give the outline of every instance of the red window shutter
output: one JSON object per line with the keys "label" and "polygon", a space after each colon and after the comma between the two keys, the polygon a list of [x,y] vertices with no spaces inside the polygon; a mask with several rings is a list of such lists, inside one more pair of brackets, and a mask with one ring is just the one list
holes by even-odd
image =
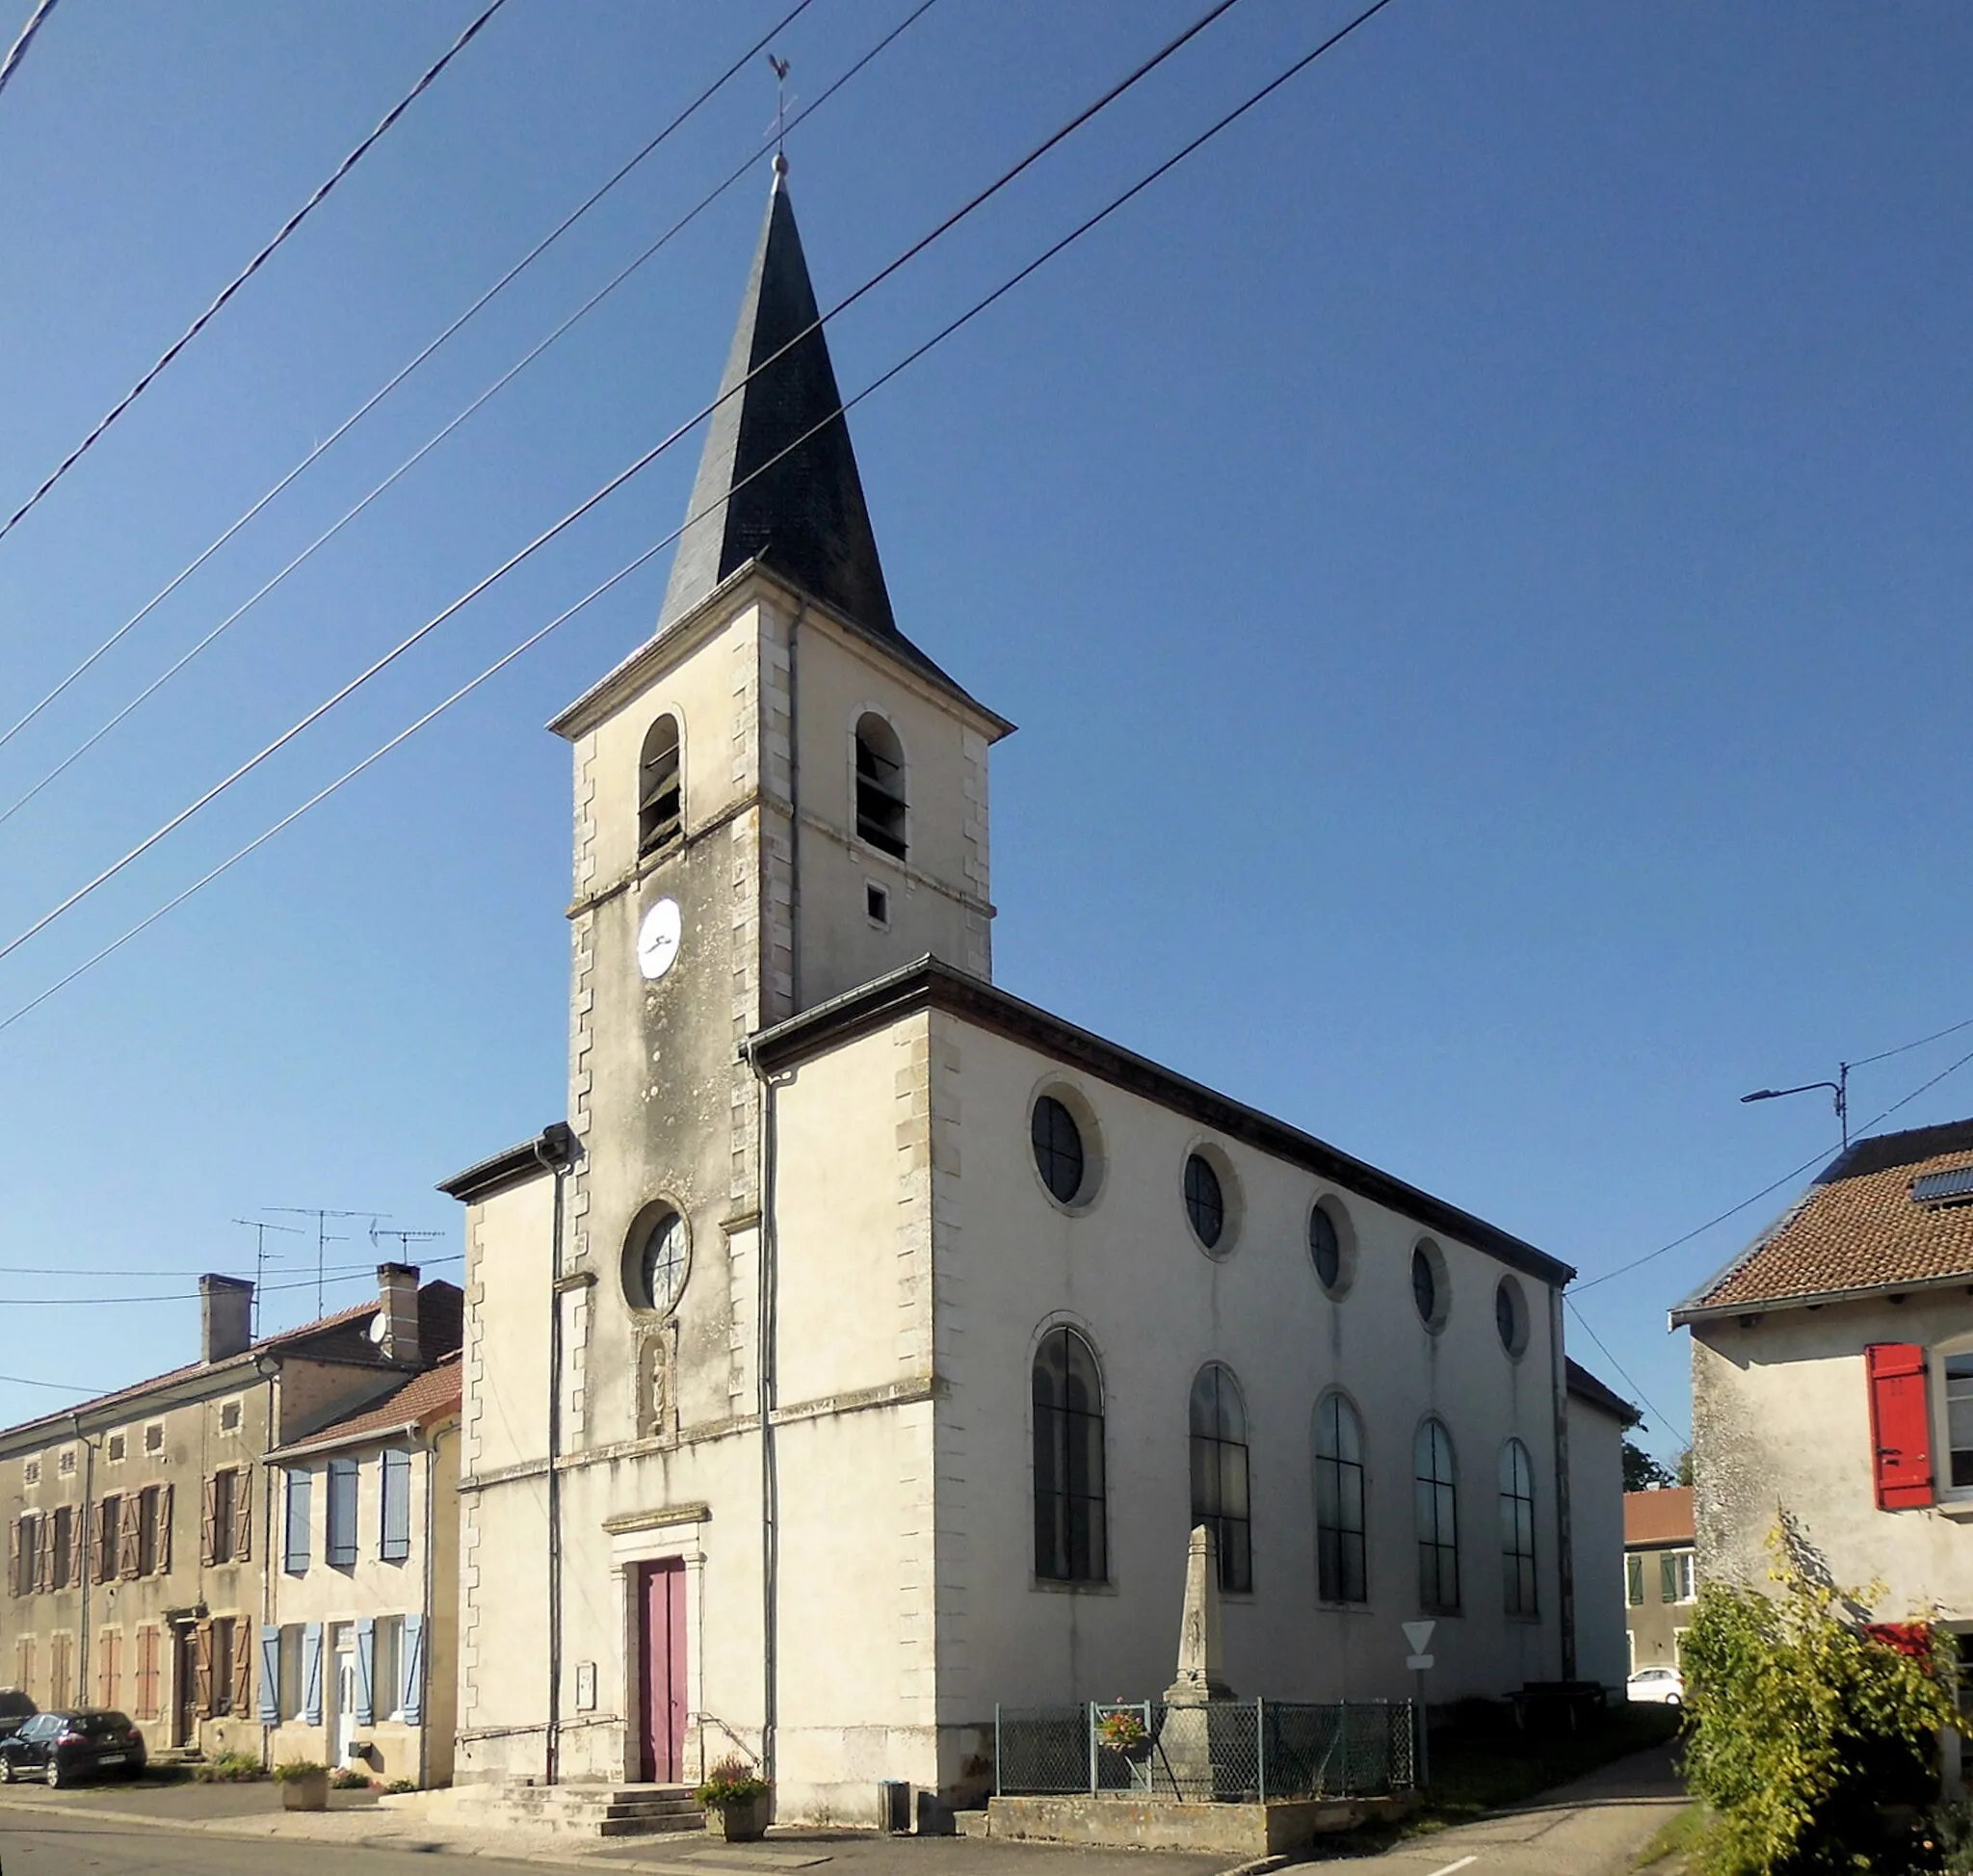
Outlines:
{"label": "red window shutter", "polygon": [[1915,1344],[1869,1344],[1865,1351],[1873,1453],[1873,1471],[1878,1507],[1888,1510],[1928,1506],[1934,1501],[1924,1350]]}

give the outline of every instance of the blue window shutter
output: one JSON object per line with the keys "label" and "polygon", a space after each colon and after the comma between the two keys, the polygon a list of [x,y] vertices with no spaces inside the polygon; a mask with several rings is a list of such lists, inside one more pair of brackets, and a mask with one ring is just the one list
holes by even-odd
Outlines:
{"label": "blue window shutter", "polygon": [[312,1474],[303,1468],[287,1472],[285,1552],[285,1568],[291,1573],[305,1573],[310,1564],[310,1521]]}
{"label": "blue window shutter", "polygon": [[405,1723],[412,1725],[422,1725],[422,1704],[424,1620],[423,1615],[412,1613],[404,1617],[402,1713]]}
{"label": "blue window shutter", "polygon": [[404,1561],[409,1554],[409,1509],[410,1455],[405,1451],[385,1450],[381,1462],[381,1557],[385,1561]]}
{"label": "blue window shutter", "polygon": [[355,1718],[356,1726],[365,1727],[373,1726],[375,1713],[373,1681],[374,1664],[374,1619],[360,1617],[355,1625],[356,1642],[355,1657],[357,1687]]}
{"label": "blue window shutter", "polygon": [[323,1724],[323,1625],[310,1622],[303,1626],[303,1697],[302,1717],[306,1725],[313,1727]]}
{"label": "blue window shutter", "polygon": [[258,1716],[261,1725],[270,1726],[279,1724],[280,1635],[277,1627],[262,1626],[259,1631],[260,1664]]}
{"label": "blue window shutter", "polygon": [[356,1563],[358,1545],[357,1511],[358,1463],[351,1457],[330,1460],[328,1476],[328,1499],[327,1560],[331,1566],[347,1568]]}

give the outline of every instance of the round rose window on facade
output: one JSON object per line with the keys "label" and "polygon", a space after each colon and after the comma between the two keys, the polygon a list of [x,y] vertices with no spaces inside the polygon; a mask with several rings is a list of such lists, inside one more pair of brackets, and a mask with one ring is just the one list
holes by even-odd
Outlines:
{"label": "round rose window on facade", "polygon": [[626,1298],[634,1308],[659,1314],[668,1313],[676,1304],[686,1283],[690,1266],[690,1241],[684,1219],[673,1208],[653,1206],[632,1230],[626,1250],[623,1274]]}

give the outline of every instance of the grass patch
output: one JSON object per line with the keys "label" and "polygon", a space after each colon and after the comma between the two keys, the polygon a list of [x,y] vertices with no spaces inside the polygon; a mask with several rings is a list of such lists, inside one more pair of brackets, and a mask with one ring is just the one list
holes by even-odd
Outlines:
{"label": "grass patch", "polygon": [[227,1783],[259,1781],[267,1776],[257,1755],[240,1751],[224,1751],[209,1759],[194,1763],[192,1778],[198,1783]]}
{"label": "grass patch", "polygon": [[1653,1836],[1641,1851],[1635,1868],[1644,1870],[1675,1858],[1687,1858],[1697,1851],[1705,1839],[1709,1822],[1704,1807],[1694,1802],[1668,1820]]}

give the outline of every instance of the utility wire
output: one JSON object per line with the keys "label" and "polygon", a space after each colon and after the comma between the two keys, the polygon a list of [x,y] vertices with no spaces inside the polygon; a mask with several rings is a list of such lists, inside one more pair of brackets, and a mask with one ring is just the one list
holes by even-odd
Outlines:
{"label": "utility wire", "polygon": [[1848,1065],[1853,1069],[1881,1061],[1920,1047],[1973,1026],[1973,1017],[1969,1017],[1916,1041],[1869,1056],[1853,1061]]}
{"label": "utility wire", "polygon": [[55,6],[57,0],[39,0],[26,23],[0,63],[0,92],[4,89],[24,58],[30,43]]}
{"label": "utility wire", "polygon": [[[96,1269],[69,1265],[58,1267],[0,1266],[0,1276],[52,1276],[158,1280],[203,1276],[210,1273],[209,1268],[145,1269]],[[326,1265],[325,1275],[331,1278],[361,1275],[375,1270],[375,1262]],[[420,1266],[461,1260],[463,1253],[419,1258]]]}
{"label": "utility wire", "polygon": [[776,36],[802,13],[814,0],[797,0],[797,4],[596,190],[572,210],[489,287],[245,511],[205,548],[0,735],[1,749],[68,689],[129,632],[282,492],[624,179],[750,62]]}
{"label": "utility wire", "polygon": [[1652,1403],[1642,1387],[1618,1360],[1584,1315],[1573,1300],[1565,1295],[1570,1311],[1618,1373],[1630,1387],[1640,1403],[1651,1412],[1662,1424],[1680,1438],[1683,1444],[1690,1446],[1692,1440],[1689,1426],[1668,1414]]}
{"label": "utility wire", "polygon": [[[1589,1281],[1572,1286],[1577,1294],[1625,1275],[1663,1256],[1774,1193],[1809,1170],[1828,1161],[1845,1149],[1835,1142],[1743,1201],[1657,1249]],[[1874,1127],[1973,1061],[1973,1051],[1967,1052],[1857,1127],[1852,1144],[1869,1134]],[[1866,1062],[1884,1060],[1969,1026],[1971,1018],[1928,1037],[1868,1058]]]}
{"label": "utility wire", "polygon": [[[479,596],[612,495],[795,347],[857,302],[1009,185],[1049,150],[1136,85],[1238,2],[1218,0],[1207,12],[949,216],[753,369],[729,390],[723,392],[417,628],[107,867],[0,947],[3,960],[116,876],[387,668]],[[1337,39],[1390,2],[1379,0]]]}
{"label": "utility wire", "polygon": [[[447,437],[604,300],[669,244],[676,235],[754,167],[757,157],[751,154],[700,199],[460,411],[251,595],[182,653],[177,659],[7,807],[0,809],[0,826],[5,824],[135,711],[275,589]],[[920,4],[791,120],[785,128],[792,129],[864,68],[937,0],[920,0]],[[41,702],[48,702],[145,615],[141,611]],[[665,134],[684,121],[686,116],[713,93],[710,89],[673,121]],[[34,716],[32,711],[13,727],[21,727]],[[172,588],[167,587],[149,605],[154,605]],[[415,359],[399,374],[399,380],[417,363]],[[442,339],[443,335],[419,357],[426,357]],[[236,530],[255,510],[234,524]],[[802,7],[811,4],[813,0],[802,0]],[[448,330],[455,330],[466,315]],[[284,483],[262,501],[269,500]],[[4,746],[6,736],[0,736],[0,746]],[[300,473],[299,467],[287,480]]]}
{"label": "utility wire", "polygon": [[764,474],[963,327],[1049,260],[1075,242],[1370,18],[1390,0],[1377,2],[1165,162],[1091,217],[781,451],[736,483],[731,489],[647,548],[467,682],[173,897],[1,1020],[0,1031],[13,1025],[168,914],[533,647],[569,619],[645,564],[758,476]]}
{"label": "utility wire", "polygon": [[[34,1298],[11,1297],[0,1300],[0,1308],[36,1307],[90,1308],[98,1304],[118,1305],[197,1301],[201,1293],[196,1290],[187,1292],[167,1292],[145,1295]],[[316,1278],[312,1275],[303,1280],[260,1285],[258,1293],[262,1295],[316,1288]],[[333,1281],[353,1281],[360,1273],[354,1272]],[[452,1259],[431,1259],[434,1263]]]}
{"label": "utility wire", "polygon": [[15,1376],[0,1374],[0,1384],[6,1384],[83,1395],[94,1395],[109,1391],[98,1387],[53,1383]]}

